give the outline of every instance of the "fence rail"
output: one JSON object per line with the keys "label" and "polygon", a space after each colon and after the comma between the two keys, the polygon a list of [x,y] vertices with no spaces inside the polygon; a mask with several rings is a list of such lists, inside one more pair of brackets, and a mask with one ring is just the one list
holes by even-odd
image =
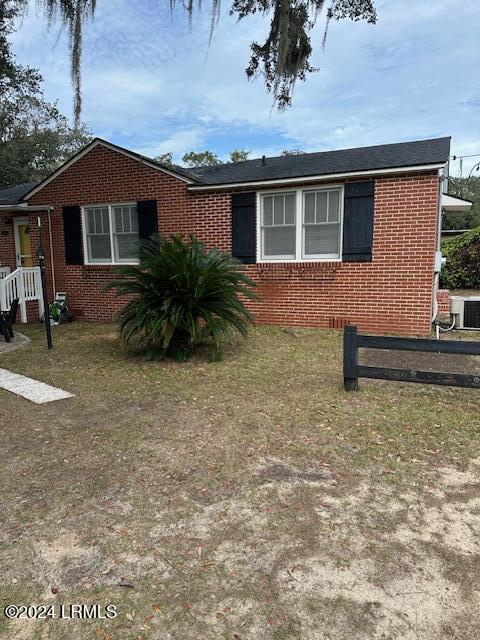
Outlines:
{"label": "fence rail", "polygon": [[358,390],[358,378],[381,379],[406,382],[476,388],[480,388],[480,375],[470,374],[438,372],[413,369],[402,369],[370,366],[359,364],[358,359],[358,348],[364,348],[400,351],[426,352],[444,354],[458,354],[480,356],[480,341],[467,341],[437,340],[380,336],[370,336],[358,334],[356,326],[347,325],[344,330],[344,387],[346,391]]}

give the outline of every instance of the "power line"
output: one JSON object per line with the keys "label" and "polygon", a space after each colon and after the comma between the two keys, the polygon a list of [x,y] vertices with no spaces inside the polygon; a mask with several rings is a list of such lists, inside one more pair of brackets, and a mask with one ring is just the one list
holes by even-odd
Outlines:
{"label": "power line", "polygon": [[[455,161],[458,159],[459,161],[460,178],[463,177],[463,160],[466,158],[480,157],[480,153],[476,153],[478,154],[460,155],[454,155],[449,158]],[[477,165],[478,164],[475,164],[470,173],[469,177],[470,177],[473,170]]]}
{"label": "power line", "polygon": [[462,155],[452,155],[451,158],[452,159],[454,160],[467,158],[474,157],[480,157],[480,153],[476,153],[478,154]]}

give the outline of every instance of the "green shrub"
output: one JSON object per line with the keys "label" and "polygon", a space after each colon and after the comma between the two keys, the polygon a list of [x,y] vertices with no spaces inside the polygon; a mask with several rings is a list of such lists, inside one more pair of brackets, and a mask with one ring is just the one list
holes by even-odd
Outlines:
{"label": "green shrub", "polygon": [[446,263],[441,271],[440,278],[440,283],[442,287],[451,289],[474,288],[480,288],[480,227],[476,227],[457,237],[442,243],[442,251],[443,255],[446,259]]}
{"label": "green shrub", "polygon": [[117,270],[117,279],[107,287],[116,290],[117,294],[133,296],[118,315],[121,336],[127,348],[133,351],[145,351],[152,357],[174,354],[179,360],[186,360],[201,343],[209,342],[214,353],[218,351],[220,341],[235,330],[245,337],[252,316],[239,297],[254,299],[258,298],[252,289],[256,284],[245,275],[242,264],[227,254],[214,249],[207,252],[203,244],[191,236],[188,241],[177,235],[169,239],[153,239],[143,243],[140,250],[140,264],[136,266],[125,266]]}

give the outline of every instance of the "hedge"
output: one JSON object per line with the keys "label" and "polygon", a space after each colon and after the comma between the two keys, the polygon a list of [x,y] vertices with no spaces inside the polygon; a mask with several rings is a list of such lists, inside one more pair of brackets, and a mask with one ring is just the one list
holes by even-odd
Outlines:
{"label": "hedge", "polygon": [[460,236],[447,240],[442,243],[442,251],[443,255],[446,259],[446,263],[442,268],[440,276],[440,283],[441,287],[451,289],[466,289],[471,288],[476,289],[480,288],[480,226],[469,230]]}

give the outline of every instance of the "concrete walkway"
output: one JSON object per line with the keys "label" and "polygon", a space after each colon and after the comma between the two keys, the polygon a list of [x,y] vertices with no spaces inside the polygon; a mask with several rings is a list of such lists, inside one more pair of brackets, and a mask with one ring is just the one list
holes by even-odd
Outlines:
{"label": "concrete walkway", "polygon": [[29,400],[37,404],[41,404],[57,400],[73,397],[73,394],[47,384],[35,380],[22,375],[11,372],[5,369],[0,369],[0,387],[6,390]]}
{"label": "concrete walkway", "polygon": [[26,336],[22,334],[15,330],[15,335],[13,339],[9,343],[4,340],[3,336],[0,336],[0,354],[7,353],[15,350],[30,343],[30,339]]}

